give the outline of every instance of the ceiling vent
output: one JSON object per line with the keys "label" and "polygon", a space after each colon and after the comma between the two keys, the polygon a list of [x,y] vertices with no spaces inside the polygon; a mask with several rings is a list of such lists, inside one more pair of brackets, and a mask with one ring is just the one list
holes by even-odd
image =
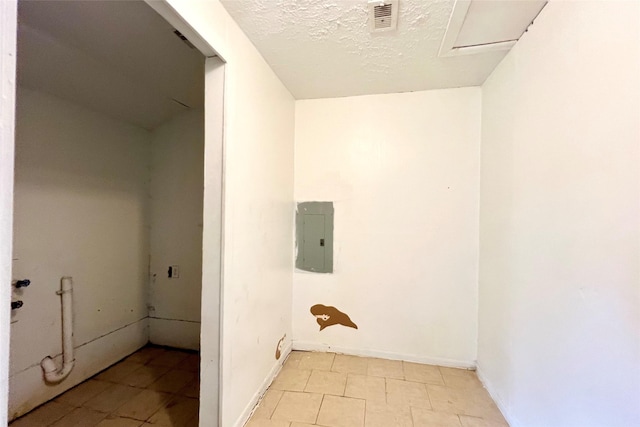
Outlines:
{"label": "ceiling vent", "polygon": [[398,8],[398,0],[369,0],[368,4],[369,10],[369,27],[371,32],[382,32],[395,30],[397,26]]}

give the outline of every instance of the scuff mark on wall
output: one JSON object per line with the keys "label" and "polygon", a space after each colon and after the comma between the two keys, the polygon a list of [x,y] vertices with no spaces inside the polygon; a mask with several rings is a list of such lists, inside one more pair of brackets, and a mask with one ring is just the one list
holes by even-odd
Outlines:
{"label": "scuff mark on wall", "polygon": [[351,321],[350,317],[333,306],[326,306],[321,304],[317,304],[311,307],[310,311],[316,318],[317,323],[320,325],[320,331],[329,326],[336,325],[338,324],[356,329],[358,329],[358,327],[355,323]]}

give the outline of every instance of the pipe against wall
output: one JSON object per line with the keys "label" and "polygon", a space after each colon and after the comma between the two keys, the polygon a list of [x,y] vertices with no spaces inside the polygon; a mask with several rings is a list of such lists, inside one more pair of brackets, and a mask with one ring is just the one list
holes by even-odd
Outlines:
{"label": "pipe against wall", "polygon": [[63,365],[59,370],[50,356],[45,357],[41,363],[44,374],[45,381],[49,383],[56,383],[65,379],[71,371],[74,365],[73,326],[73,285],[71,276],[64,276],[61,281],[61,290],[56,293],[61,296],[62,312],[63,346]]}

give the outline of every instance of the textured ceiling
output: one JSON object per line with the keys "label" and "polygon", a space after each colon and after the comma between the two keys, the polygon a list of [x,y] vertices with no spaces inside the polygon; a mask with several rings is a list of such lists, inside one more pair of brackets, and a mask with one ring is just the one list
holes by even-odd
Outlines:
{"label": "textured ceiling", "polygon": [[387,93],[481,85],[507,52],[497,51],[455,57],[438,57],[438,52],[454,4],[454,0],[400,0],[397,31],[371,34],[368,29],[368,17],[367,0],[221,0],[227,10],[245,32],[283,82],[297,99],[337,97],[378,93]]}
{"label": "textured ceiling", "polygon": [[199,51],[192,49],[176,37],[170,24],[142,1],[28,1],[21,0],[19,5],[18,52],[18,80],[21,86],[45,92],[148,129],[152,129],[189,108],[203,108],[204,88],[204,57]]}

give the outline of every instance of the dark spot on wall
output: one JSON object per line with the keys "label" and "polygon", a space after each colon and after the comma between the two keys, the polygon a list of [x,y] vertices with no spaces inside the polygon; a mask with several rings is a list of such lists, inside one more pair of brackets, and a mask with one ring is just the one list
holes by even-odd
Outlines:
{"label": "dark spot on wall", "polygon": [[281,356],[282,352],[282,348],[284,343],[285,337],[286,339],[286,333],[278,342],[276,348],[275,356],[276,360],[279,360]]}
{"label": "dark spot on wall", "polygon": [[341,325],[353,328],[358,329],[357,325],[353,322],[351,320],[348,315],[344,313],[332,306],[327,306],[320,304],[318,304],[311,307],[310,312],[315,317],[317,322],[320,326],[320,331],[329,326],[336,325]]}

